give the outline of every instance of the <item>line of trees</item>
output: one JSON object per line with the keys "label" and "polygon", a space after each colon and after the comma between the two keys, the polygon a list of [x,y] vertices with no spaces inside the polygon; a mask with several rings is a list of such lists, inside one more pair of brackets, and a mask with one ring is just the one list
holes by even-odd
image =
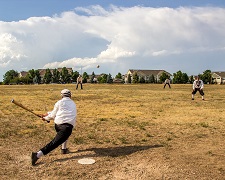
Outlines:
{"label": "line of trees", "polygon": [[[180,84],[193,83],[195,79],[195,77],[193,76],[187,77],[189,76],[185,73],[181,73],[183,72],[179,71],[173,74],[173,83],[176,84]],[[198,74],[198,75],[202,81],[206,84],[211,84],[212,82],[212,74],[211,70],[206,70],[202,73],[204,74]]]}
{"label": "line of trees", "polygon": [[128,78],[128,83],[162,83],[160,82],[166,81],[164,80],[170,77],[168,76],[164,71],[160,77],[160,81],[158,82],[154,75],[153,74],[149,76],[147,80],[144,80],[146,79],[142,76],[138,76],[137,72],[134,72],[133,77],[133,79],[132,79],[130,74],[128,74],[127,80]]}
{"label": "line of trees", "polygon": [[[60,83],[62,84],[76,82],[78,75],[79,77],[79,72],[76,71],[74,72],[69,73],[67,68],[65,67],[64,66],[60,72],[56,69],[53,70],[47,69],[43,77],[41,77],[39,70],[35,70],[33,69],[29,70],[26,76],[24,77],[19,77],[19,73],[15,70],[11,70],[7,71],[3,77],[3,84],[37,84],[46,83],[44,84],[55,83]],[[136,72],[133,74],[133,78],[132,79],[129,73],[128,76],[128,83],[161,83],[164,82],[167,78],[171,78],[164,72],[162,74],[158,82],[157,81],[157,79],[155,79],[154,75],[150,75],[147,81],[142,76],[138,76]],[[179,70],[175,73],[173,73],[173,76],[172,83],[176,84],[180,84],[193,83],[194,79],[193,75],[189,77],[187,74]],[[91,84],[92,83],[113,83],[113,79],[111,74],[104,74],[104,73],[96,78],[96,76],[94,72],[92,72],[90,79]],[[199,75],[201,79],[202,79],[204,83],[208,83],[211,84],[212,82],[212,77],[211,70],[207,70],[200,74]],[[89,76],[85,71],[82,76],[83,78],[83,83],[86,83],[89,78]],[[118,73],[115,77],[117,79],[123,79],[122,73]]]}
{"label": "line of trees", "polygon": [[[65,67],[64,66],[60,72],[56,69],[55,69],[51,71],[50,69],[46,69],[45,73],[43,77],[41,77],[39,70],[35,70],[33,69],[29,70],[25,77],[19,77],[19,73],[15,70],[11,70],[7,71],[3,77],[3,84],[7,85],[8,84],[48,84],[52,83],[63,84],[69,83],[76,82],[79,75],[81,75],[77,71],[69,73],[67,68]],[[100,83],[112,83],[113,81],[112,75],[110,73],[108,74],[103,74],[97,78],[96,77],[95,73],[93,72],[91,76],[91,83],[99,82]],[[83,82],[84,83],[86,83],[89,78],[89,76],[86,71],[82,74]],[[120,76],[122,79],[122,76],[120,72]]]}
{"label": "line of trees", "polygon": [[[136,71],[133,75],[133,77],[132,79],[130,74],[128,74],[128,83],[163,83],[166,79],[170,79],[169,75],[167,75],[164,71],[161,75],[158,81],[155,79],[154,75],[149,75],[151,76],[147,79],[149,80],[145,80],[143,76],[138,76],[137,73]],[[187,73],[184,73],[180,70],[175,73],[173,73],[173,78],[171,81],[171,83],[176,84],[180,84],[193,83],[195,79],[195,77],[193,76],[188,77]],[[198,74],[201,80],[202,79],[204,83],[211,84],[212,82],[212,77],[211,70],[207,70],[202,73],[204,74]]]}
{"label": "line of trees", "polygon": [[[76,82],[77,77],[79,76],[79,72],[76,71],[74,72],[69,73],[66,67],[63,67],[61,72],[60,72],[56,69],[54,69],[51,73],[51,70],[47,68],[43,78],[41,76],[39,70],[35,70],[33,69],[29,70],[25,77],[19,77],[19,73],[17,71],[13,70],[11,70],[7,71],[3,77],[3,84],[33,84],[31,83],[37,84],[46,83],[44,84],[55,83],[67,83]],[[84,83],[86,79],[87,80],[88,76],[87,73],[83,73],[83,77]]]}
{"label": "line of trees", "polygon": [[91,76],[90,83],[98,83],[96,82],[101,83],[113,83],[113,79],[111,74],[109,73],[110,74],[106,74],[104,73],[97,77],[96,76],[94,72],[92,72]]}

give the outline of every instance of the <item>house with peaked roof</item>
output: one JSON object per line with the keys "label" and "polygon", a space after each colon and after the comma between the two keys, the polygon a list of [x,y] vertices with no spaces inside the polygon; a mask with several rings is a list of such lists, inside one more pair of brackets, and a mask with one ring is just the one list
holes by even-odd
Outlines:
{"label": "house with peaked roof", "polygon": [[[39,72],[41,77],[43,78],[46,72],[46,69],[38,69]],[[21,71],[19,74],[19,77],[24,77],[29,73],[25,71]],[[69,74],[72,74],[73,71],[72,68],[65,68],[67,69]],[[61,72],[63,68],[55,68],[60,72]],[[53,73],[54,69],[50,69],[50,72]]]}
{"label": "house with peaked roof", "polygon": [[24,77],[29,73],[25,71],[21,71],[18,76],[20,77],[18,78]]}
{"label": "house with peaked roof", "polygon": [[[45,74],[47,69],[38,69],[38,70],[40,74],[41,78],[43,78]],[[69,74],[72,74],[73,71],[72,68],[65,68],[67,69]],[[63,68],[55,68],[60,72],[61,72]],[[52,74],[54,70],[55,69],[49,69]]]}
{"label": "house with peaked roof", "polygon": [[[41,79],[43,80],[45,74],[47,69],[38,69],[38,70],[40,74]],[[29,73],[25,71],[21,71],[19,74],[20,79],[22,77],[24,77]],[[72,75],[73,70],[71,69],[73,68],[65,68],[69,71],[67,72]],[[55,68],[60,72],[61,72],[63,68]],[[52,74],[54,70],[55,69],[49,69]]]}
{"label": "house with peaked roof", "polygon": [[225,72],[212,72],[212,83],[219,84],[225,84]]}
{"label": "house with peaked roof", "polygon": [[133,69],[129,69],[126,75],[125,76],[125,83],[129,82],[128,81],[128,75],[132,76],[131,77],[131,81],[133,80],[133,76],[135,72],[136,72],[140,79],[140,77],[143,77],[146,82],[148,82],[153,74],[155,80],[157,81],[155,82],[159,82],[160,80],[160,75],[161,77],[162,73],[166,73],[169,77],[172,77],[172,75],[168,72],[164,70],[143,70]]}

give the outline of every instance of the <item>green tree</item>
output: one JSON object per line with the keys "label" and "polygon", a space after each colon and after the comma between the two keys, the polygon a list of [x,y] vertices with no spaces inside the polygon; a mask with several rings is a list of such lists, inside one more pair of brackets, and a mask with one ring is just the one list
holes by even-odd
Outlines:
{"label": "green tree", "polygon": [[182,82],[182,74],[183,74],[180,70],[172,75],[174,76],[173,80],[173,83],[177,84],[181,84]]}
{"label": "green tree", "polygon": [[96,73],[92,72],[91,79],[91,83],[93,83],[94,82],[95,74]]}
{"label": "green tree", "polygon": [[21,83],[28,84],[33,83],[32,78],[31,80],[28,73],[25,77],[21,77],[20,80]]}
{"label": "green tree", "polygon": [[9,84],[10,82],[11,81],[15,78],[19,76],[17,75],[19,75],[17,71],[13,70],[10,70],[6,72],[4,76],[3,74],[3,80],[4,84]]}
{"label": "green tree", "polygon": [[60,79],[63,84],[66,83],[70,83],[71,81],[71,76],[68,71],[66,67],[63,67],[61,73],[60,72],[61,78]]}
{"label": "green tree", "polygon": [[188,82],[189,80],[189,78],[187,74],[185,73],[183,73],[179,70],[178,72],[173,74],[174,78],[173,79],[173,83],[178,84],[184,84]]}
{"label": "green tree", "polygon": [[193,75],[189,77],[189,82],[192,84],[194,81],[194,76]]}
{"label": "green tree", "polygon": [[20,78],[18,77],[16,77],[12,79],[11,78],[10,83],[15,84],[19,84],[20,82]]}
{"label": "green tree", "polygon": [[86,71],[85,73],[84,71],[83,76],[83,83],[87,83],[87,80],[89,77]]}
{"label": "green tree", "polygon": [[49,68],[47,69],[46,70],[43,80],[44,83],[49,84],[51,82],[52,78],[52,74]]}
{"label": "green tree", "polygon": [[141,76],[139,80],[139,83],[145,83],[145,80],[143,76]]}
{"label": "green tree", "polygon": [[189,81],[189,78],[187,74],[186,73],[182,73],[182,83],[185,84]]}
{"label": "green tree", "polygon": [[60,72],[55,68],[52,72],[52,78],[51,82],[54,83],[59,83],[60,81]]}
{"label": "green tree", "polygon": [[136,71],[135,73],[134,71],[133,79],[132,83],[138,83],[139,78]]}
{"label": "green tree", "polygon": [[203,74],[198,74],[198,76],[202,81],[203,75]]}
{"label": "green tree", "polygon": [[98,82],[101,83],[106,83],[107,81],[107,74],[102,74],[102,75],[98,77]]}
{"label": "green tree", "polygon": [[34,73],[33,83],[35,83],[40,84],[41,82],[41,76],[39,70],[35,70]]}
{"label": "green tree", "polygon": [[155,78],[153,74],[149,77],[149,83],[155,83]]}
{"label": "green tree", "polygon": [[204,71],[201,78],[205,84],[209,84],[207,83],[211,84],[212,80],[212,75],[211,70],[208,70]]}
{"label": "green tree", "polygon": [[166,79],[170,78],[169,75],[168,75],[164,72],[163,72],[160,77],[160,82],[162,82],[160,83],[165,82]]}
{"label": "green tree", "polygon": [[122,79],[122,74],[119,72],[115,77],[115,78]]}
{"label": "green tree", "polygon": [[35,71],[36,70],[32,69],[28,71],[28,75],[31,80],[33,80],[33,79],[35,76]]}
{"label": "green tree", "polygon": [[41,81],[40,72],[37,70],[31,69],[30,71],[29,69],[27,76],[29,79],[29,83],[38,83],[38,85]]}
{"label": "green tree", "polygon": [[79,75],[79,73],[80,72],[76,71],[72,73],[72,81],[75,82],[76,82]]}
{"label": "green tree", "polygon": [[109,75],[107,77],[107,83],[113,83],[113,79],[111,74],[109,72]]}

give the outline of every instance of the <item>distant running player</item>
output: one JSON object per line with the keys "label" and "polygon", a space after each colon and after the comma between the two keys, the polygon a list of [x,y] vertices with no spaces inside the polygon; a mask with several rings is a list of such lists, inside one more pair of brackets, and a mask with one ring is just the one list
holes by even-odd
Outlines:
{"label": "distant running player", "polygon": [[192,100],[194,100],[194,95],[195,95],[198,90],[201,96],[202,96],[202,100],[204,100],[204,91],[203,93],[204,84],[202,80],[201,81],[198,75],[196,79],[193,83],[193,87],[192,96]]}

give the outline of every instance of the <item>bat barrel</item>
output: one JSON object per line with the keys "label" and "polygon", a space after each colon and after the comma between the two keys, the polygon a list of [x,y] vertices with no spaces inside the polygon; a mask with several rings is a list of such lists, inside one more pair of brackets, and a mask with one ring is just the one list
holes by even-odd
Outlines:
{"label": "bat barrel", "polygon": [[[42,116],[38,114],[37,114],[31,110],[25,107],[21,104],[17,102],[13,99],[12,98],[11,102],[20,107],[24,109],[37,116],[41,118],[42,118]],[[45,120],[49,123],[50,121],[49,120]]]}

